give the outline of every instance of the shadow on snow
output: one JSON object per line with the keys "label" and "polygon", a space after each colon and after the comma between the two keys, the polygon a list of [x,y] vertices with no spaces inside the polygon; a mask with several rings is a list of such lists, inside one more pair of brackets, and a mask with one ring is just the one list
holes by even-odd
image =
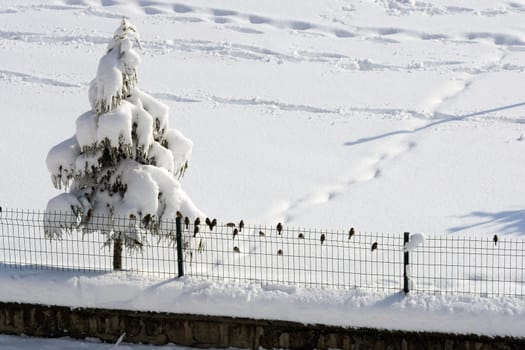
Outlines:
{"label": "shadow on snow", "polygon": [[520,210],[515,210],[496,212],[492,212],[476,211],[461,217],[462,218],[474,218],[478,219],[478,222],[471,224],[453,227],[448,230],[449,233],[454,233],[465,230],[478,228],[487,225],[495,225],[502,226],[502,229],[496,233],[503,234],[516,234],[525,235],[525,209]]}
{"label": "shadow on snow", "polygon": [[[353,141],[349,141],[344,143],[345,146],[352,146],[356,145],[370,142],[394,136],[399,135],[410,134],[414,134],[421,131],[438,125],[456,121],[460,121],[464,120],[468,118],[509,109],[525,106],[525,102],[498,107],[464,115],[458,116],[453,116],[441,113],[437,113],[434,115],[442,118],[438,120],[417,128],[411,129],[399,130],[381,134],[374,136],[361,138],[357,140]],[[517,121],[517,123],[525,123],[525,120],[521,121]]]}

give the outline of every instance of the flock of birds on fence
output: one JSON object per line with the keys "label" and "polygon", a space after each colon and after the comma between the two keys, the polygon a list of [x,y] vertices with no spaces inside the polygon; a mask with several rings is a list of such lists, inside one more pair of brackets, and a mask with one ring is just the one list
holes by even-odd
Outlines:
{"label": "flock of birds on fence", "polygon": [[[236,224],[232,222],[227,223],[225,226],[233,229],[233,240],[243,230],[244,226],[244,221],[240,220],[237,228]],[[217,218],[211,219],[207,217],[205,220],[205,224],[209,227],[210,233],[217,225]],[[197,217],[194,222],[194,230],[193,237],[196,237],[200,230],[201,218]],[[280,236],[283,229],[283,225],[280,221],[276,226],[276,230]],[[348,239],[350,240],[355,234],[355,230],[352,226],[348,233]],[[186,229],[189,229],[190,223],[190,219],[186,216],[184,219],[184,224]],[[320,237],[320,244],[323,245],[326,240],[326,236],[323,232]],[[497,244],[499,239],[497,233],[493,236],[493,240],[495,247]],[[371,246],[371,250],[372,252],[378,248],[378,242],[374,242]],[[303,239],[305,238],[303,233],[299,233],[298,238]],[[234,248],[234,252],[240,253],[240,249],[236,246]],[[177,210],[177,217],[181,218],[184,216]],[[262,231],[259,231],[259,236],[263,237],[266,234]],[[282,249],[279,249],[277,253],[279,255],[283,255]],[[0,213],[2,213],[2,208],[0,205]]]}
{"label": "flock of birds on fence", "polygon": [[[232,230],[232,236],[233,241],[243,230],[246,225],[242,219],[238,224],[231,222],[226,223],[224,226]],[[197,237],[200,231],[201,220],[198,216],[193,223],[193,237]],[[205,220],[206,227],[207,225],[211,233],[217,225],[217,219],[211,219],[207,217]],[[189,231],[191,222],[189,217],[185,216],[183,220],[185,229]],[[275,227],[275,229],[280,236],[283,230],[283,226],[280,221]],[[348,239],[350,240],[355,234],[355,230],[352,226],[348,232]],[[319,238],[321,246],[325,243],[326,239],[326,234],[322,233]],[[370,247],[371,252],[377,250],[378,246],[378,242],[374,242]],[[237,253],[241,252],[240,248],[234,245],[233,252]],[[259,230],[259,236],[262,237],[266,236],[265,231]],[[301,231],[298,235],[299,240],[305,238],[304,234]],[[283,251],[284,250],[280,249],[277,251],[277,255],[283,255]],[[182,219],[183,216],[178,212],[178,216]]]}
{"label": "flock of birds on fence", "polygon": [[[225,224],[225,227],[232,229],[233,241],[241,233],[245,225],[243,220],[241,220],[237,225],[233,222],[229,222]],[[196,237],[200,230],[201,219],[198,216],[193,223],[194,227],[193,237]],[[205,224],[209,227],[210,233],[217,225],[217,219],[211,219],[207,217],[205,220]],[[280,236],[283,230],[283,226],[280,221],[274,228]],[[355,230],[352,226],[348,232],[348,241],[355,235]],[[186,216],[184,219],[184,224],[186,229],[188,230],[190,226],[190,219]],[[325,243],[326,239],[326,234],[322,233],[319,238],[321,246]],[[371,244],[370,251],[373,252],[378,249],[378,243],[377,241]],[[499,239],[498,235],[494,234],[493,239],[494,245],[497,245]],[[240,248],[234,245],[233,252],[237,253],[241,252]],[[298,235],[299,240],[305,238],[304,234],[301,231]],[[266,234],[263,231],[259,231],[259,236],[263,238]],[[283,255],[283,251],[284,250],[280,249],[277,251],[277,255]],[[178,212],[177,214],[182,218],[182,215]]]}

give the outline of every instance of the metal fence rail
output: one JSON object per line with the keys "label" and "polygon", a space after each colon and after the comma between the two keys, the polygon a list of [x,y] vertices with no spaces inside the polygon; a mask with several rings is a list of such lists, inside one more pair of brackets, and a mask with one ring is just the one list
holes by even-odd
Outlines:
{"label": "metal fence rail", "polygon": [[[157,235],[149,235],[140,249],[132,251],[123,250],[122,269],[129,272],[155,275],[166,278],[184,275],[213,280],[250,281],[266,284],[288,284],[313,287],[352,288],[397,292],[403,291],[525,297],[525,269],[525,240],[500,238],[495,243],[493,237],[463,237],[452,235],[428,236],[422,245],[409,252],[404,251],[404,242],[409,239],[409,234],[386,234],[358,232],[304,229],[288,227],[245,225],[237,223],[219,223],[211,229],[204,223],[199,224],[197,231],[194,223],[185,224],[179,221],[163,222]],[[107,231],[108,217],[91,217],[91,233],[75,231],[59,240],[46,238],[44,234],[44,212],[24,210],[3,210],[0,214],[0,267],[101,272],[113,271],[113,242],[103,231]],[[127,219],[112,220],[111,230],[124,232],[133,225]],[[57,218],[57,226],[63,220]],[[176,231],[179,241],[174,239]]]}

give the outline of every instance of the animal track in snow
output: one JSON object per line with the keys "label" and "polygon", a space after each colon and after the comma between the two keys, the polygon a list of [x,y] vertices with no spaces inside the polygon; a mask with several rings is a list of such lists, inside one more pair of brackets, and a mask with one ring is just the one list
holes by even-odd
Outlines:
{"label": "animal track in snow", "polygon": [[87,84],[78,84],[70,83],[48,78],[40,77],[28,74],[6,70],[0,70],[0,80],[6,80],[12,82],[17,81],[21,81],[35,84],[39,84],[55,86],[61,87],[76,88],[83,87]]}
{"label": "animal track in snow", "polygon": [[469,87],[471,83],[470,81],[471,77],[469,76],[465,76],[458,79],[451,80],[437,92],[427,101],[424,107],[425,112],[430,115],[434,115],[437,111],[445,102],[450,100],[459,95]]}
{"label": "animal track in snow", "polygon": [[376,2],[384,6],[389,14],[400,16],[411,15],[415,13],[419,13],[433,16],[442,15],[448,15],[446,16],[457,15],[471,14],[473,15],[490,17],[508,13],[509,12],[525,12],[525,6],[515,2],[508,3],[508,6],[487,8],[483,10],[462,6],[453,5],[449,6],[435,4],[431,2],[417,1],[384,0],[376,0]]}
{"label": "animal track in snow", "polygon": [[277,205],[273,207],[269,214],[272,219],[287,223],[294,219],[300,210],[324,204],[350,191],[353,185],[362,182],[371,181],[379,178],[385,174],[385,164],[392,161],[415,148],[417,143],[410,141],[402,140],[395,145],[384,145],[386,146],[384,151],[363,160],[357,168],[356,174],[347,180],[334,184],[321,186],[317,189],[298,198],[290,201],[283,200]]}
{"label": "animal track in snow", "polygon": [[[345,39],[357,37],[361,40],[365,40],[385,42],[399,42],[391,38],[399,35],[419,40],[464,41],[477,43],[490,42],[499,47],[524,47],[525,43],[520,37],[508,34],[485,32],[469,32],[452,36],[441,33],[431,33],[398,27],[359,27],[338,18],[328,18],[324,14],[325,22],[306,21],[301,19],[287,19],[273,18],[263,14],[245,13],[232,9],[201,7],[183,3],[168,3],[150,0],[63,0],[63,4],[48,5],[12,6],[6,9],[0,9],[0,13],[14,13],[19,11],[52,10],[80,10],[89,15],[113,18],[119,18],[123,15],[122,9],[131,13],[142,13],[146,15],[158,15],[167,16],[173,20],[188,23],[198,23],[202,22],[215,23],[221,25],[226,29],[250,35],[261,34],[266,30],[286,30],[291,32],[306,33]],[[426,12],[433,15],[445,14],[450,15],[470,13],[474,16],[491,16],[499,14],[501,10],[493,9],[477,12],[470,8],[456,6],[442,7],[418,1],[414,3],[389,0],[381,2],[386,8],[399,14],[409,14],[413,12]],[[503,11],[525,12],[525,6],[511,2]]]}
{"label": "animal track in snow", "polygon": [[[261,107],[265,107],[284,112],[302,112],[310,114],[326,114],[344,116],[350,117],[356,113],[363,113],[381,116],[395,117],[402,115],[407,115],[414,119],[428,120],[429,115],[417,111],[393,108],[375,108],[371,107],[363,108],[346,106],[335,108],[316,106],[304,104],[296,104],[282,101],[253,97],[249,98],[233,97],[225,97],[213,95],[202,95],[202,94],[182,96],[168,92],[156,92],[148,91],[152,96],[164,100],[169,100],[181,103],[202,103],[210,101],[217,104],[230,105],[245,106],[249,108]],[[63,81],[30,74],[6,70],[0,70],[0,79],[12,83],[23,82],[29,84],[45,85],[54,86],[65,88],[82,88],[89,86],[89,82],[75,82]],[[523,123],[522,119],[484,116],[484,120],[492,120],[500,122],[513,123]],[[371,137],[349,142],[344,144],[350,146],[371,141],[380,137]],[[451,116],[435,111],[433,116],[443,120],[458,119]],[[385,135],[379,135],[382,137],[413,133],[419,129],[405,130]]]}

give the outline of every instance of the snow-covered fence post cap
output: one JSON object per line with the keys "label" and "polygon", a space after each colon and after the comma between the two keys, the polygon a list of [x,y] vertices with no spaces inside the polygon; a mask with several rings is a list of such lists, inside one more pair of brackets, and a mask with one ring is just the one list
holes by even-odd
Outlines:
{"label": "snow-covered fence post cap", "polygon": [[424,244],[425,240],[426,239],[424,234],[420,233],[414,233],[409,236],[409,241],[404,243],[404,251],[408,252],[409,251],[415,250],[415,249],[423,244]]}

